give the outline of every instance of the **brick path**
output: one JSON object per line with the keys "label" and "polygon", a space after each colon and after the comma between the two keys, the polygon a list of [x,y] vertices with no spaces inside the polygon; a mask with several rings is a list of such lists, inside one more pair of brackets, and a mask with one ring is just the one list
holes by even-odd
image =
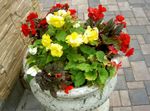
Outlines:
{"label": "brick path", "polygon": [[[135,48],[135,52],[134,56],[130,57],[129,59],[125,58],[124,57],[123,68],[119,70],[118,83],[116,89],[113,93],[111,97],[111,107],[110,111],[150,111],[150,0],[68,0],[68,1],[71,6],[72,7],[78,9],[78,15],[81,20],[85,20],[87,17],[87,11],[85,10],[88,6],[92,6],[92,7],[96,6],[100,3],[101,3],[107,7],[108,11],[106,14],[106,20],[107,20],[112,17],[113,17],[117,14],[123,14],[126,18],[126,19],[128,26],[126,31],[130,34],[132,39],[131,44],[131,46]],[[43,111],[43,109],[35,99],[31,93],[27,91],[26,91],[23,98],[18,107],[18,111]],[[50,5],[53,5],[56,1],[59,2],[66,2],[67,0],[40,0],[40,5],[43,12],[43,13],[47,11],[48,10]]]}

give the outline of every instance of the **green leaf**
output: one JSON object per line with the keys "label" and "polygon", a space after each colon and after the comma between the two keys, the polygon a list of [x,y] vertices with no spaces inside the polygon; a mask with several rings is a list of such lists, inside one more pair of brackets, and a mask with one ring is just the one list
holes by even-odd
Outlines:
{"label": "green leaf", "polygon": [[78,87],[84,84],[85,82],[85,77],[83,73],[81,72],[77,72],[79,73],[72,74],[72,79],[75,85],[75,87]]}
{"label": "green leaf", "polygon": [[58,41],[65,41],[65,39],[67,35],[67,33],[63,30],[59,31],[57,31],[56,38]]}
{"label": "green leaf", "polygon": [[65,67],[65,70],[74,69],[78,69],[76,68],[78,64],[74,62],[70,61],[69,61]]}
{"label": "green leaf", "polygon": [[47,33],[51,36],[55,35],[56,30],[51,24],[50,26],[49,24]]}
{"label": "green leaf", "polygon": [[81,45],[80,48],[81,51],[86,54],[90,55],[94,55],[96,52],[97,51],[93,48],[89,46],[83,45]]}
{"label": "green leaf", "polygon": [[41,46],[41,40],[36,40],[33,45],[35,47],[39,46],[40,44]]}
{"label": "green leaf", "polygon": [[46,64],[50,62],[51,62],[53,57],[49,54],[48,56],[47,54],[47,57]]}
{"label": "green leaf", "polygon": [[77,62],[77,61],[81,62],[85,62],[86,61],[84,56],[80,55],[82,54],[73,53],[69,53],[67,56],[68,60],[71,61]]}
{"label": "green leaf", "polygon": [[116,68],[114,67],[110,67],[109,69],[108,67],[110,77],[113,77],[116,72]]}
{"label": "green leaf", "polygon": [[87,72],[85,73],[85,77],[87,80],[92,81],[96,79],[97,78],[97,74],[96,71],[90,71],[92,72]]}
{"label": "green leaf", "polygon": [[85,29],[81,27],[77,28],[72,28],[70,29],[70,33],[76,32],[79,33],[84,33],[85,31]]}
{"label": "green leaf", "polygon": [[105,68],[101,68],[98,70],[99,74],[99,79],[102,84],[106,84],[105,83],[108,78],[108,73],[106,69]]}
{"label": "green leaf", "polygon": [[26,76],[26,80],[29,84],[30,82],[34,77],[30,75],[28,75]]}
{"label": "green leaf", "polygon": [[95,53],[97,54],[96,55],[97,59],[99,62],[103,62],[104,61],[105,53],[103,51],[99,51]]}
{"label": "green leaf", "polygon": [[82,64],[79,64],[76,66],[79,70],[83,71],[88,72],[93,70],[89,64],[85,63],[80,63]]}

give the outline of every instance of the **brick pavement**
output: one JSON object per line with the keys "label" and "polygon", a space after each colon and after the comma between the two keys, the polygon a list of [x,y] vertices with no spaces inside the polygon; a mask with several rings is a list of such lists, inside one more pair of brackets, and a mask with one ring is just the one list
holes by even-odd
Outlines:
{"label": "brick pavement", "polygon": [[[84,21],[87,17],[87,11],[84,9],[89,6],[93,7],[99,5],[97,4],[101,3],[107,7],[108,11],[106,14],[106,20],[110,19],[110,18],[115,16],[117,14],[123,14],[126,18],[126,19],[128,26],[126,30],[131,36],[132,40],[131,42],[131,46],[135,48],[135,53],[132,57],[123,59],[123,68],[119,70],[118,81],[117,87],[116,88],[111,97],[111,107],[110,111],[150,111],[150,0],[40,0],[41,11],[42,10],[44,15],[44,12],[48,11],[49,7],[53,5],[55,2],[59,2],[63,3],[67,1],[71,6],[72,7],[78,9],[78,14],[80,19]],[[27,91],[21,101],[17,111],[42,111],[43,109],[35,99],[31,93]]]}

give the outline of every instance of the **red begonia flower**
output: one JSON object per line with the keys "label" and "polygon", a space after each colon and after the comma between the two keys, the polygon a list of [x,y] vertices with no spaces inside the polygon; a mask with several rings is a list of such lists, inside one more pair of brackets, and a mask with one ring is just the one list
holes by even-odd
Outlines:
{"label": "red begonia flower", "polygon": [[106,12],[108,10],[106,8],[101,5],[99,5],[98,8],[100,12]]}
{"label": "red begonia flower", "polygon": [[129,56],[133,55],[134,51],[134,48],[130,48],[126,53],[125,56],[129,57]]}
{"label": "red begonia flower", "polygon": [[126,28],[126,22],[125,23],[124,21],[120,23],[123,24],[124,28]]}
{"label": "red begonia flower", "polygon": [[92,19],[93,21],[97,21],[103,18],[104,18],[104,16],[103,12],[107,11],[106,10],[106,8],[101,5],[99,5],[98,8],[94,8],[90,7],[88,9],[89,14],[88,12],[88,17]]}
{"label": "red begonia flower", "polygon": [[27,16],[27,20],[26,21],[28,22],[34,19],[38,18],[38,14],[33,12],[32,12]]}
{"label": "red begonia flower", "polygon": [[125,53],[129,47],[130,40],[130,36],[128,34],[122,33],[121,33],[119,37],[120,42],[121,40],[121,45],[120,43],[121,47],[120,50]]}
{"label": "red begonia flower", "polygon": [[75,15],[76,11],[75,9],[69,9],[69,11],[71,15]]}
{"label": "red begonia flower", "polygon": [[60,73],[58,73],[56,74],[55,75],[56,78],[61,78],[62,76],[62,74]]}
{"label": "red begonia flower", "polygon": [[71,84],[70,86],[67,86],[64,91],[67,95],[68,94],[70,93],[68,92],[74,88]]}
{"label": "red begonia flower", "polygon": [[118,54],[118,50],[115,49],[113,45],[109,46],[108,47],[108,48],[112,54]]}
{"label": "red begonia flower", "polygon": [[22,27],[22,31],[25,36],[28,36],[30,32],[30,30],[27,24],[22,24],[21,29]]}
{"label": "red begonia flower", "polygon": [[35,35],[36,33],[35,24],[33,20],[30,20],[30,27],[32,35]]}
{"label": "red begonia flower", "polygon": [[123,22],[125,20],[124,16],[120,15],[117,15],[116,17],[116,21]]}

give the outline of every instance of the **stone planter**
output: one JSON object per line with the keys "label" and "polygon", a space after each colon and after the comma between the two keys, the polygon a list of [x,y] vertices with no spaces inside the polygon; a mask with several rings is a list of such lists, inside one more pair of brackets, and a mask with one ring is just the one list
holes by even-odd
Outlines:
{"label": "stone planter", "polygon": [[30,82],[31,89],[34,95],[37,99],[47,110],[48,111],[109,111],[109,97],[111,93],[114,89],[117,81],[117,76],[116,76],[111,79],[112,80],[108,79],[106,84],[103,90],[104,91],[100,91],[97,87],[91,87],[85,86],[80,88],[76,88],[72,90],[71,90],[69,94],[66,94],[62,91],[58,91],[57,94],[58,97],[56,98],[52,97],[49,91],[44,91],[44,93],[34,79]]}
{"label": "stone planter", "polygon": [[[58,91],[57,94],[57,98],[52,97],[49,91],[42,91],[40,87],[33,78],[30,82],[30,86],[32,91],[34,95],[41,104],[45,107],[46,111],[109,111],[109,99],[110,95],[114,89],[116,85],[117,81],[117,73],[115,76],[110,79],[108,79],[104,88],[102,91],[97,88],[99,87],[92,86],[90,87],[86,86],[72,89],[69,94],[64,93],[64,91]],[[112,61],[114,61],[118,63],[120,61],[120,57],[112,59]],[[24,70],[26,73],[27,67],[25,67],[26,59],[24,59]]]}

